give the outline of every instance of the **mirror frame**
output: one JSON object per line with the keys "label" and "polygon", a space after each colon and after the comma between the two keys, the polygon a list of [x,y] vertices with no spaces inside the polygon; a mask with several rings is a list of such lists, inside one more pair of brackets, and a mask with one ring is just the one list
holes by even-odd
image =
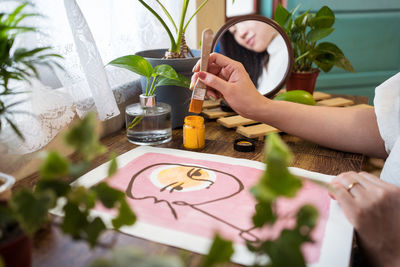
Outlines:
{"label": "mirror frame", "polygon": [[212,51],[215,51],[219,38],[232,26],[237,23],[248,20],[255,20],[260,21],[266,23],[275,29],[283,38],[288,49],[288,60],[289,60],[287,69],[285,74],[281,82],[272,90],[264,95],[265,97],[272,98],[275,94],[279,92],[286,82],[291,74],[294,61],[293,55],[293,51],[290,39],[284,30],[274,21],[261,15],[245,15],[241,16],[237,16],[230,19],[220,28],[214,36],[212,47]]}

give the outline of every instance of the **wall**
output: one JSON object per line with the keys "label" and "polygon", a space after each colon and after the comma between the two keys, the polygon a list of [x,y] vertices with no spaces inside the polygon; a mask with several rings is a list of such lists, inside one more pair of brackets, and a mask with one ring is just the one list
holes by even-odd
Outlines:
{"label": "wall", "polygon": [[331,35],[324,40],[333,42],[339,46],[353,65],[356,73],[348,73],[337,68],[326,74],[321,73],[317,83],[317,90],[324,91],[331,93],[361,95],[368,96],[371,104],[373,99],[375,87],[391,76],[400,71],[400,35],[398,29],[398,25],[400,25],[400,1],[396,0],[364,1],[366,0],[323,0],[319,1],[315,0],[288,0],[287,3],[289,11],[301,3],[299,11],[303,12],[308,9],[316,10],[325,4],[335,11],[336,21],[334,26],[336,29]]}

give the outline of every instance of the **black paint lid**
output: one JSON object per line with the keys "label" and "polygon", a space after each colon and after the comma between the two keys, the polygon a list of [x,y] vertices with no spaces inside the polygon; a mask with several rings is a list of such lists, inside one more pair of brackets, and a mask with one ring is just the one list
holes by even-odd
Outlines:
{"label": "black paint lid", "polygon": [[234,143],[234,148],[236,151],[243,152],[251,152],[255,150],[255,143],[253,140],[247,139],[236,139]]}

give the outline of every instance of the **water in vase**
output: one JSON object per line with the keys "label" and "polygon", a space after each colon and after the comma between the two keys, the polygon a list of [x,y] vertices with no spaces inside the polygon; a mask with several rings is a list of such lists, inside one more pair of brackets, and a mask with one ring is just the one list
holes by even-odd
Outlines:
{"label": "water in vase", "polygon": [[[129,105],[126,109],[126,113],[127,137],[130,142],[139,145],[155,145],[165,143],[171,140],[172,135],[171,124],[171,109],[169,105],[164,103],[158,103],[153,107],[142,107],[139,103],[135,103],[137,104]],[[138,122],[136,125],[129,129],[128,128],[129,124],[137,117],[139,117]]]}

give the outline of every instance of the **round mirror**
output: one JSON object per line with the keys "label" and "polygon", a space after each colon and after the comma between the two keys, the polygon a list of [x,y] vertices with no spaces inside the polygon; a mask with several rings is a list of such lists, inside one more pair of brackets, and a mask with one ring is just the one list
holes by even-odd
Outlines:
{"label": "round mirror", "polygon": [[213,51],[220,53],[242,63],[249,74],[251,79],[260,93],[267,97],[273,97],[283,86],[290,75],[293,63],[293,53],[291,43],[287,35],[281,27],[272,20],[259,15],[246,15],[236,17],[228,21],[216,34],[213,41]]}

